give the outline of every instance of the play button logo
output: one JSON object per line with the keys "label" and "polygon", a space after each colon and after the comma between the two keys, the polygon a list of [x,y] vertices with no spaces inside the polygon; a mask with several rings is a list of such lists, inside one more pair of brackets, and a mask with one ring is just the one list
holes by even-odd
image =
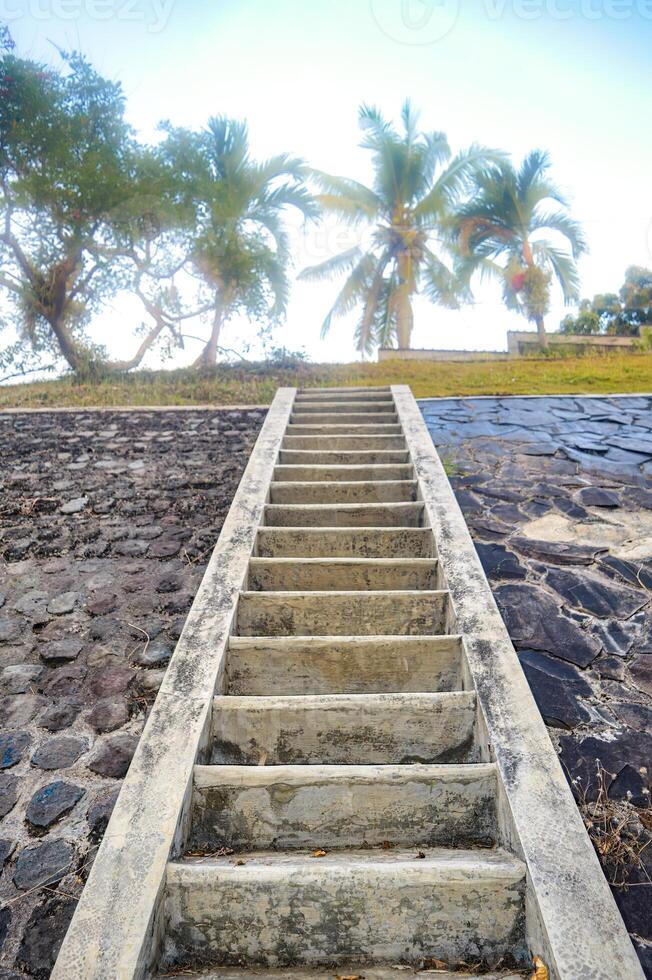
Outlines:
{"label": "play button logo", "polygon": [[459,12],[459,0],[370,0],[372,14],[378,26],[387,37],[399,43],[416,46],[428,45],[443,39],[455,26]]}

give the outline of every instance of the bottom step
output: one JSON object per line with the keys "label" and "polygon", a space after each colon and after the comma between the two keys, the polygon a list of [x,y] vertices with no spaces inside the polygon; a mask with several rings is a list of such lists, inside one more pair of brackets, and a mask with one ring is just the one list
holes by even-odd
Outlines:
{"label": "bottom step", "polygon": [[339,980],[345,977],[360,980],[417,980],[421,977],[431,977],[435,980],[479,980],[524,980],[531,973],[497,972],[486,973],[448,972],[442,969],[426,967],[418,970],[401,964],[385,967],[367,967],[363,965],[347,965],[334,970],[295,968],[274,970],[224,967],[202,972],[187,971],[158,974],[160,978],[197,978],[201,980],[254,980]]}
{"label": "bottom step", "polygon": [[295,853],[259,852],[241,857],[236,855],[175,861],[168,866],[165,911],[167,930],[165,963],[259,964],[274,967],[297,964],[323,966],[373,959],[378,963],[406,962],[417,965],[425,959],[436,958],[451,966],[477,963],[493,969],[502,962],[524,963],[524,904],[525,868],[522,862],[503,850],[414,849],[407,848]]}

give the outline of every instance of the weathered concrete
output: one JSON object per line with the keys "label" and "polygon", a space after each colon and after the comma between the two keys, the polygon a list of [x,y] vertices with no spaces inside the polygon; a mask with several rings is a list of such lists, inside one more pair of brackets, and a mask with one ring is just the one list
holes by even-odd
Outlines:
{"label": "weathered concrete", "polygon": [[394,527],[345,528],[262,528],[258,531],[256,554],[262,557],[363,557],[367,558],[434,557],[437,552],[431,530],[424,527]]}
{"label": "weathered concrete", "polygon": [[380,465],[372,466],[296,466],[278,465],[274,471],[274,481],[307,482],[324,482],[341,481],[345,482],[366,481],[401,481],[413,479],[413,467],[408,464]]}
{"label": "weathered concrete", "polygon": [[357,480],[352,482],[346,481],[314,482],[272,482],[270,489],[270,503],[282,504],[295,503],[307,504],[318,503],[370,503],[405,502],[414,501],[416,496],[416,482],[412,480],[391,480],[369,481]]}
{"label": "weathered concrete", "polygon": [[271,697],[219,696],[213,702],[212,763],[234,765],[335,764],[339,765],[392,764],[476,761],[472,738],[475,716],[475,694],[471,691],[424,694],[307,695],[302,697],[282,696]]}
{"label": "weathered concrete", "polygon": [[375,560],[355,558],[333,559],[252,558],[249,567],[248,588],[253,591],[393,590],[432,590],[439,588],[436,559],[381,559]]}
{"label": "weathered concrete", "polygon": [[452,846],[491,846],[495,841],[495,770],[493,765],[383,765],[359,766],[199,766],[195,771],[193,809],[190,850],[247,849],[309,849],[317,840],[322,848],[401,845]]}
{"label": "weathered concrete", "polygon": [[408,451],[404,450],[372,450],[355,452],[345,451],[330,451],[322,450],[318,451],[294,449],[282,449],[279,455],[279,463],[295,465],[340,465],[355,464],[366,465],[389,464],[405,464],[410,462]]}
{"label": "weathered concrete", "polygon": [[422,525],[423,504],[413,502],[388,502],[383,504],[324,504],[268,505],[265,509],[265,524],[269,526],[326,527],[369,527],[392,526],[408,527]]}
{"label": "weathered concrete", "polygon": [[171,959],[188,948],[211,957],[218,948],[222,963],[245,961],[273,966],[294,963],[299,955],[306,964],[343,963],[356,957],[381,962],[412,961],[435,955],[452,964],[464,961],[496,962],[523,942],[522,901],[525,869],[520,861],[502,851],[427,849],[420,860],[413,849],[401,850],[384,850],[332,852],[317,860],[311,856],[266,852],[250,855],[240,867],[232,858],[206,858],[170,864],[167,883],[168,953]]}
{"label": "weathered concrete", "polygon": [[[343,417],[341,413],[335,412],[307,412],[299,410],[292,413],[290,420],[291,424],[326,425],[343,425]],[[353,410],[345,415],[347,426],[371,424],[396,424],[398,416],[392,411],[382,412],[371,412],[360,410]]]}
{"label": "weathered concrete", "polygon": [[444,635],[421,637],[396,636],[288,637],[231,637],[225,675],[224,693],[248,695],[278,695],[427,692],[461,690],[463,686],[460,637]]}
{"label": "weathered concrete", "polygon": [[[287,436],[351,436],[351,426],[348,415],[345,424],[327,423],[312,423],[304,418],[299,421],[293,421],[288,426],[286,432]],[[400,435],[401,431],[399,423],[375,423],[369,422],[356,424],[356,434],[365,436],[388,435]]]}
{"label": "weathered concrete", "polygon": [[381,633],[395,635],[431,635],[446,631],[448,611],[448,592],[419,590],[398,592],[378,591],[361,594],[349,592],[242,592],[237,611],[237,631],[244,636],[274,636],[373,635]]}
{"label": "weathered concrete", "polygon": [[283,450],[338,451],[376,451],[403,450],[405,445],[402,435],[285,435],[282,444]]}

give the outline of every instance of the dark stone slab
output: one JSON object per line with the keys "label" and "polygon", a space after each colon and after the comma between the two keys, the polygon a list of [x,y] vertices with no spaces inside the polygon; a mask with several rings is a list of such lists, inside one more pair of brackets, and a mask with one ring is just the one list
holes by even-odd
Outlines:
{"label": "dark stone slab", "polygon": [[610,577],[624,580],[637,587],[652,591],[652,568],[649,563],[638,563],[626,560],[610,555],[606,555],[600,558],[600,566]]}
{"label": "dark stone slab", "polygon": [[12,767],[20,761],[31,742],[31,736],[25,732],[5,732],[0,734],[0,770],[4,770]]}
{"label": "dark stone slab", "polygon": [[599,487],[587,487],[578,491],[578,497],[582,505],[586,507],[593,507],[616,508],[621,505],[620,497],[617,492]]}
{"label": "dark stone slab", "polygon": [[74,856],[74,849],[70,843],[61,839],[48,840],[42,843],[25,849],[21,852],[16,863],[13,878],[14,883],[19,890],[24,890],[54,884],[61,880],[70,870]]}
{"label": "dark stone slab", "polygon": [[90,683],[91,689],[97,698],[104,698],[108,696],[123,693],[128,687],[135,677],[135,670],[125,666],[112,665],[98,669],[94,672]]}
{"label": "dark stone slab", "polygon": [[83,648],[83,642],[75,637],[70,637],[39,645],[39,654],[46,664],[57,665],[76,660]]}
{"label": "dark stone slab", "polygon": [[28,822],[37,828],[48,828],[66,814],[71,811],[83,796],[85,792],[81,787],[61,781],[56,781],[41,788],[34,793],[27,808],[26,815]]}
{"label": "dark stone slab", "polygon": [[27,923],[17,957],[17,965],[28,973],[28,975],[39,979],[49,977],[52,970],[76,906],[75,899],[57,897],[49,900],[43,905],[36,906]]}
{"label": "dark stone slab", "polygon": [[652,735],[652,707],[633,702],[620,702],[613,705],[613,709],[619,720],[623,722],[627,727]]}
{"label": "dark stone slab", "polygon": [[57,732],[69,727],[74,721],[80,712],[82,705],[81,700],[73,697],[63,698],[48,706],[41,715],[38,721],[39,726],[51,732]]}
{"label": "dark stone slab", "polygon": [[582,696],[589,696],[593,693],[591,687],[578,670],[568,664],[535,650],[519,651],[519,658],[542,716],[549,726],[563,728],[573,728],[590,718],[589,713],[577,699]]}
{"label": "dark stone slab", "polygon": [[561,761],[570,778],[580,781],[574,788],[575,793],[585,793],[588,800],[595,800],[598,792],[597,765],[598,760],[607,774],[605,778],[607,792],[616,777],[626,765],[639,770],[648,768],[648,773],[641,773],[646,786],[649,790],[652,773],[649,768],[649,762],[652,757],[652,736],[626,729],[616,733],[610,732],[606,740],[591,735],[583,739],[574,735],[560,735]]}
{"label": "dark stone slab", "polygon": [[75,763],[86,750],[86,742],[81,739],[70,736],[63,736],[50,739],[37,749],[31,759],[32,765],[45,770],[52,770],[69,767]]}
{"label": "dark stone slab", "polygon": [[100,699],[93,707],[87,718],[88,723],[96,732],[108,732],[113,731],[126,723],[130,715],[129,707],[124,697]]}
{"label": "dark stone slab", "polygon": [[495,595],[513,642],[519,648],[542,650],[571,663],[586,667],[596,658],[599,652],[599,646],[595,639],[562,614],[554,598],[538,586],[523,583],[500,586],[495,590]]}
{"label": "dark stone slab", "polygon": [[629,666],[629,671],[634,684],[639,690],[652,697],[652,655],[648,654],[644,654],[636,657]]}
{"label": "dark stone slab", "polygon": [[614,617],[626,619],[644,606],[648,600],[645,594],[628,587],[606,582],[603,578],[591,572],[577,569],[561,569],[551,568],[547,574],[547,582],[567,603],[575,608],[598,617]]}
{"label": "dark stone slab", "polygon": [[90,837],[93,843],[98,843],[102,838],[119,794],[119,788],[111,788],[102,791],[97,795],[89,807],[87,815],[87,820],[90,832]]}
{"label": "dark stone slab", "polygon": [[475,546],[486,574],[491,578],[525,579],[527,572],[526,568],[520,563],[515,555],[502,545],[494,544],[479,543]]}
{"label": "dark stone slab", "polygon": [[17,800],[18,796],[19,781],[18,777],[13,775],[3,774],[0,780],[0,819],[12,810]]}
{"label": "dark stone slab", "polygon": [[521,554],[537,559],[543,562],[551,562],[562,565],[589,565],[593,563],[600,549],[571,543],[542,541],[523,537],[512,537],[509,544]]}
{"label": "dark stone slab", "polygon": [[648,456],[652,456],[652,437],[646,438],[641,436],[623,435],[609,436],[606,441],[609,445],[630,452]]}
{"label": "dark stone slab", "polygon": [[127,734],[120,734],[109,737],[97,746],[87,767],[99,775],[117,779],[123,778],[126,773],[138,743],[138,739],[134,736]]}

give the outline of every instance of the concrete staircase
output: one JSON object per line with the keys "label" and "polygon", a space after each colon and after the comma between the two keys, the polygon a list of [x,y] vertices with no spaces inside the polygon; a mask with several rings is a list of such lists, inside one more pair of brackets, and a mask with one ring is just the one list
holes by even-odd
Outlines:
{"label": "concrete staircase", "polygon": [[448,591],[442,586],[432,529],[426,527],[411,459],[389,388],[299,392],[284,438],[226,658],[223,693],[214,699],[208,765],[196,766],[187,853],[169,864],[166,887],[164,962],[184,965],[212,963],[271,968],[332,966],[350,976],[364,963],[511,965],[526,962],[524,923],[525,865],[497,841],[495,764],[485,760],[476,736],[476,696],[465,680],[460,636],[452,634]]}
{"label": "concrete staircase", "polygon": [[643,975],[586,833],[429,434],[408,388],[279,390],[260,434],[153,708],[50,980],[142,980],[154,976],[241,980],[260,975],[281,980],[391,980],[400,972],[434,971],[441,980],[530,977],[533,956],[540,956],[553,980],[642,980]]}

